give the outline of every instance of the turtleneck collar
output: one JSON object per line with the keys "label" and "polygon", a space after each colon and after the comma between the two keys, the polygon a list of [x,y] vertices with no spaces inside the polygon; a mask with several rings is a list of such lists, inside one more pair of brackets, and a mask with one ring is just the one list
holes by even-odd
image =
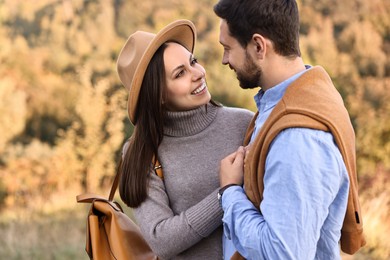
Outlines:
{"label": "turtleneck collar", "polygon": [[176,112],[172,112],[168,111],[165,119],[164,128],[164,135],[169,136],[179,137],[195,135],[205,129],[214,119],[217,113],[217,107],[209,103],[207,107],[203,105],[195,109],[187,111]]}

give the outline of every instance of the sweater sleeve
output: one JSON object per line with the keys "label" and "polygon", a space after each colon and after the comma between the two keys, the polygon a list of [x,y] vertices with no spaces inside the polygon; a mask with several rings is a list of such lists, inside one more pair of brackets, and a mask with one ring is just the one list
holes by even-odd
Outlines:
{"label": "sweater sleeve", "polygon": [[193,246],[203,238],[211,234],[215,229],[221,225],[223,212],[221,207],[217,198],[217,189],[203,199],[203,200],[177,215],[175,215],[170,207],[170,203],[162,180],[154,174],[150,174],[149,184],[148,197],[138,208],[133,209],[136,220],[145,238],[155,253],[162,259],[168,259],[173,257]]}

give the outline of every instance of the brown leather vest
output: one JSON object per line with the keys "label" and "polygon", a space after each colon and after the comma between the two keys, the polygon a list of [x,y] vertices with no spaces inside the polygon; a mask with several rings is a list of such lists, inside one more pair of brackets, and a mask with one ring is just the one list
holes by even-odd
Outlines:
{"label": "brown leather vest", "polygon": [[[350,186],[347,209],[341,233],[341,247],[342,251],[349,254],[353,254],[366,244],[363,233],[363,224],[358,195],[358,189],[356,167],[355,142],[355,134],[347,111],[340,95],[333,85],[331,80],[328,75],[322,67],[316,66],[306,72],[289,86],[281,100],[275,107],[269,117],[264,124],[255,140],[251,145],[251,148],[245,160],[244,178],[245,190],[248,197],[257,208],[261,204],[264,187],[263,181],[266,157],[271,143],[278,133],[284,129],[294,127],[299,127],[316,129],[331,132],[336,142],[341,153],[348,172],[350,182]],[[250,125],[245,138],[245,144],[248,144],[254,128],[255,116]],[[244,259],[237,252],[231,259]]]}

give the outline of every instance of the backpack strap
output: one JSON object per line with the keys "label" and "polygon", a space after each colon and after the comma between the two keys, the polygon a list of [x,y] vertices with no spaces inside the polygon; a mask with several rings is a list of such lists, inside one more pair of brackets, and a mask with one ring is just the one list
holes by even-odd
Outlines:
{"label": "backpack strap", "polygon": [[159,161],[154,155],[152,159],[152,160],[154,163],[154,167],[153,169],[156,175],[160,177],[160,179],[164,180],[163,172],[161,163]]}
{"label": "backpack strap", "polygon": [[124,157],[120,156],[120,160],[118,165],[115,177],[111,188],[108,200],[111,201],[113,200],[114,196],[118,186],[121,173],[122,170],[123,158]]}
{"label": "backpack strap", "polygon": [[157,160],[155,160],[154,168],[155,174],[161,178],[163,181],[164,179],[163,172],[161,163]]}

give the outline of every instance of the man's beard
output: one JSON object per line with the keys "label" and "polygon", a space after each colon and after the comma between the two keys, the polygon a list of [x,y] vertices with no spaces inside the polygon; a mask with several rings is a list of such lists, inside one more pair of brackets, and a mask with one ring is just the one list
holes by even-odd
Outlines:
{"label": "man's beard", "polygon": [[246,61],[242,70],[236,70],[237,79],[239,80],[239,84],[242,89],[251,89],[256,88],[260,86],[260,81],[262,76],[262,72],[261,68],[256,66],[252,59],[248,54],[246,51]]}

